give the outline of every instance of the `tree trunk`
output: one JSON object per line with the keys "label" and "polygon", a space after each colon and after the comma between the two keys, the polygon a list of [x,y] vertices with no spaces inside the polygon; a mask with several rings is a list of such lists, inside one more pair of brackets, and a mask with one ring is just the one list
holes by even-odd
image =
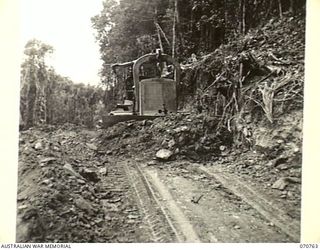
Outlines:
{"label": "tree trunk", "polygon": [[242,9],[242,33],[245,34],[246,30],[246,2],[247,1],[243,0]]}
{"label": "tree trunk", "polygon": [[239,33],[244,34],[246,31],[246,3],[245,5],[246,1],[247,0],[239,0],[239,11],[238,15],[239,19]]}
{"label": "tree trunk", "polygon": [[292,14],[294,11],[294,0],[290,0],[290,5],[289,10]]}
{"label": "tree trunk", "polygon": [[172,41],[172,57],[175,58],[175,51],[176,47],[175,49],[176,43],[176,24],[177,14],[177,10],[178,0],[174,0],[174,10],[173,19],[172,36],[173,36]]}
{"label": "tree trunk", "polygon": [[268,10],[266,16],[267,14],[267,18],[268,17],[273,8],[274,1],[273,0],[269,0],[269,5]]}
{"label": "tree trunk", "polygon": [[33,126],[35,121],[34,122],[35,114],[35,104],[37,93],[37,89],[35,84],[30,84],[28,89],[27,100],[27,107],[26,124],[27,128],[29,128]]}
{"label": "tree trunk", "polygon": [[282,19],[283,18],[282,9],[282,5],[281,0],[278,0],[279,14],[280,18]]}

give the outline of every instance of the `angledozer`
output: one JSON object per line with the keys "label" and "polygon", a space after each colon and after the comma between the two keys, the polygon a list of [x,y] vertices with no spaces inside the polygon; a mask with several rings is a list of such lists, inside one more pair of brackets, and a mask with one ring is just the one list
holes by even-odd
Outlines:
{"label": "angledozer", "polygon": [[124,95],[122,102],[117,104],[115,109],[107,115],[103,117],[103,128],[109,127],[119,122],[131,120],[139,120],[152,119],[170,114],[174,114],[177,113],[178,106],[177,91],[177,84],[179,83],[181,70],[178,62],[170,56],[162,53],[158,49],[157,52],[144,55],[136,60],[135,61],[112,65],[114,72],[119,67],[123,67],[129,69],[129,77],[125,80]]}

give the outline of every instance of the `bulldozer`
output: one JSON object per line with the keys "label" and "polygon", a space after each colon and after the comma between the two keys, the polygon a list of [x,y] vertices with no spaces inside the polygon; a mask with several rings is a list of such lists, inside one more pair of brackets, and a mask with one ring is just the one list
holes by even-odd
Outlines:
{"label": "bulldozer", "polygon": [[110,65],[115,73],[117,68],[129,68],[130,75],[125,82],[125,94],[122,102],[117,104],[114,110],[113,110],[107,115],[103,117],[103,127],[106,128],[120,122],[131,120],[138,120],[153,119],[170,114],[174,114],[178,112],[177,84],[180,82],[180,77],[181,71],[180,64],[173,58],[166,54],[162,54],[160,49],[155,51],[157,52],[147,54],[133,61]]}

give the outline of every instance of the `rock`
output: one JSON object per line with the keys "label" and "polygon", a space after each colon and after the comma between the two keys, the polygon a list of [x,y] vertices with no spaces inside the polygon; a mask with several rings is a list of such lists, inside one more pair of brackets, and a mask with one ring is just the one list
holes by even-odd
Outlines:
{"label": "rock", "polygon": [[278,145],[275,140],[274,141],[271,135],[270,136],[270,132],[268,129],[264,128],[260,128],[260,130],[258,131],[256,131],[255,145],[255,150],[265,154],[268,155],[272,153],[277,153],[273,151],[275,151]]}
{"label": "rock", "polygon": [[20,205],[18,208],[18,210],[22,210],[28,208],[28,205]]}
{"label": "rock", "polygon": [[54,157],[47,157],[49,158],[44,158],[40,160],[40,163],[49,163],[56,160],[56,158]]}
{"label": "rock", "polygon": [[244,163],[247,167],[250,166],[254,165],[256,162],[256,161],[252,159],[248,159],[244,161]]}
{"label": "rock", "polygon": [[239,225],[235,225],[234,228],[235,229],[240,229],[240,226]]}
{"label": "rock", "polygon": [[50,179],[46,179],[41,182],[42,183],[46,185],[50,184]]}
{"label": "rock", "polygon": [[266,163],[266,165],[269,169],[270,168],[274,165],[274,161],[268,161],[270,162]]}
{"label": "rock", "polygon": [[142,126],[147,126],[152,125],[152,121],[148,120],[143,120],[141,123]]}
{"label": "rock", "polygon": [[107,175],[107,167],[101,167],[101,170],[100,168],[99,173],[103,175]]}
{"label": "rock", "polygon": [[103,225],[104,220],[100,218],[96,219],[95,218],[94,222],[96,225],[101,226]]}
{"label": "rock", "polygon": [[89,214],[93,214],[93,209],[90,203],[80,196],[75,200],[75,205],[80,209],[88,213]]}
{"label": "rock", "polygon": [[165,149],[159,149],[161,150],[157,151],[156,156],[157,159],[164,160],[168,160],[172,157],[173,153],[172,151]]}
{"label": "rock", "polygon": [[109,215],[105,215],[104,219],[107,221],[111,221],[112,219]]}
{"label": "rock", "polygon": [[80,184],[86,184],[86,182],[85,181],[81,179],[77,179],[77,182]]}
{"label": "rock", "polygon": [[282,194],[281,196],[280,194],[280,198],[284,199],[288,197],[287,196],[286,194]]}
{"label": "rock", "polygon": [[288,177],[286,178],[288,182],[293,183],[301,183],[301,179],[296,177]]}
{"label": "rock", "polygon": [[249,114],[248,114],[244,116],[244,119],[247,124],[252,123],[252,116]]}
{"label": "rock", "polygon": [[284,140],[280,139],[279,138],[276,142],[279,144],[285,143],[284,142]]}
{"label": "rock", "polygon": [[130,215],[126,216],[129,218],[127,219],[138,219],[139,217],[139,215],[128,214]]}
{"label": "rock", "polygon": [[282,170],[286,170],[290,168],[290,166],[286,164],[282,164],[278,165],[278,168]]}
{"label": "rock", "polygon": [[117,203],[121,201],[122,199],[119,197],[116,198],[108,200],[109,203]]}
{"label": "rock", "polygon": [[186,126],[181,126],[179,127],[174,129],[174,132],[177,133],[189,131],[189,128]]}
{"label": "rock", "polygon": [[141,123],[142,126],[146,126],[147,124],[146,120],[143,120]]}
{"label": "rock", "polygon": [[54,157],[47,157],[49,158],[44,158],[40,160],[40,165],[41,167],[45,166],[50,163],[56,160],[56,158]]}
{"label": "rock", "polygon": [[147,164],[147,166],[153,166],[157,164],[157,162],[153,160],[151,162],[150,160]]}
{"label": "rock", "polygon": [[173,139],[171,139],[168,143],[168,147],[171,148],[175,146],[176,144],[175,140]]}
{"label": "rock", "polygon": [[300,150],[300,148],[298,147],[296,147],[292,150],[296,153],[298,153]]}
{"label": "rock", "polygon": [[272,185],[273,190],[274,189],[284,190],[287,186],[289,183],[287,179],[288,178],[283,177],[279,179]]}
{"label": "rock", "polygon": [[130,134],[128,133],[124,133],[122,137],[122,138],[126,138],[130,137]]}
{"label": "rock", "polygon": [[95,144],[91,143],[86,143],[87,147],[90,149],[95,151],[99,149],[98,148]]}
{"label": "rock", "polygon": [[65,170],[70,174],[78,178],[82,179],[82,176],[73,169],[71,164],[67,163],[63,166],[64,171]]}
{"label": "rock", "polygon": [[100,179],[97,174],[97,173],[89,169],[85,168],[81,170],[80,175],[86,179],[93,182],[97,182],[101,180]]}
{"label": "rock", "polygon": [[284,157],[280,156],[282,157],[277,158],[274,162],[272,167],[274,167],[272,168],[279,166],[277,165],[283,164],[287,162],[288,158]]}
{"label": "rock", "polygon": [[186,138],[184,135],[180,135],[178,138],[178,141],[180,145],[185,144]]}
{"label": "rock", "polygon": [[293,198],[294,196],[292,192],[290,191],[287,192],[287,197],[289,198]]}
{"label": "rock", "polygon": [[162,147],[166,147],[167,145],[167,141],[168,140],[164,139],[161,144]]}
{"label": "rock", "polygon": [[264,168],[260,165],[254,165],[254,169],[258,170],[262,168]]}
{"label": "rock", "polygon": [[42,146],[43,148],[42,142],[37,142],[34,147],[36,150],[42,149]]}

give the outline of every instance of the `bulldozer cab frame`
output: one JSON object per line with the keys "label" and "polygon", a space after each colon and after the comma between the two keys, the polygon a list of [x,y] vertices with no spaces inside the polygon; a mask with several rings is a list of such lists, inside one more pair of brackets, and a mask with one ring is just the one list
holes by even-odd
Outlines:
{"label": "bulldozer cab frame", "polygon": [[[169,55],[163,54],[158,49],[157,53],[151,53],[143,56],[134,61],[120,64],[113,64],[112,68],[115,73],[117,67],[132,67],[132,76],[133,83],[131,89],[126,87],[126,95],[129,96],[129,92],[132,96],[131,100],[124,100],[124,104],[118,104],[116,109],[110,112],[109,115],[103,117],[103,126],[106,128],[120,122],[131,120],[139,120],[152,119],[172,113],[177,113],[178,102],[177,93],[177,84],[179,83],[181,71],[179,63]],[[125,110],[127,105],[130,101],[131,103],[128,107],[129,111]],[[171,72],[167,69],[171,67]],[[151,67],[153,70],[149,71]]]}
{"label": "bulldozer cab frame", "polygon": [[[133,94],[131,101],[133,102],[132,113],[134,115],[160,116],[169,113],[176,113],[178,100],[177,95],[177,83],[179,83],[181,71],[180,64],[172,57],[166,54],[161,54],[161,50],[157,50],[156,53],[147,54],[134,61],[118,64],[113,64],[112,67],[113,71],[116,72],[115,67],[127,67],[132,68],[132,74],[133,84],[132,89],[126,89],[128,96]],[[171,80],[169,76],[173,77]],[[170,68],[171,72],[167,69]]]}
{"label": "bulldozer cab frame", "polygon": [[[135,103],[134,112],[139,115],[164,115],[167,113],[176,113],[178,105],[177,92],[177,84],[179,83],[181,71],[179,63],[175,59],[170,56],[165,54],[161,54],[160,50],[157,50],[157,52],[144,55],[136,60],[133,65],[133,74]],[[148,77],[142,77],[145,79],[141,79],[140,74],[143,70],[144,64],[150,63],[156,67],[157,74],[154,76]],[[169,73],[167,69],[169,65],[173,67],[173,79],[168,78]]]}

